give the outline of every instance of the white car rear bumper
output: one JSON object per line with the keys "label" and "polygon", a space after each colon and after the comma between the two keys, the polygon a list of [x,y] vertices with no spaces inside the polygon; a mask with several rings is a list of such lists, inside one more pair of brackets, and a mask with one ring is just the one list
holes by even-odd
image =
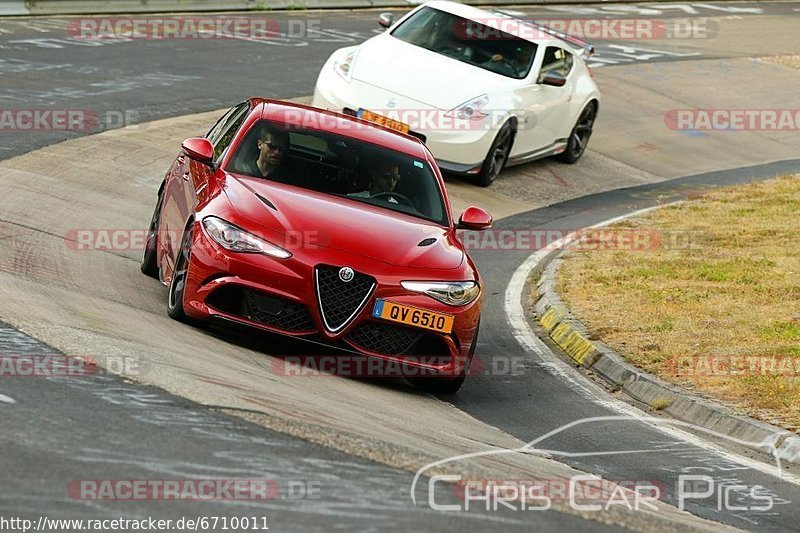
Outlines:
{"label": "white car rear bumper", "polygon": [[329,63],[321,71],[315,87],[312,106],[339,112],[347,110],[355,112],[361,108],[405,122],[411,127],[411,132],[422,138],[442,169],[453,172],[474,174],[478,172],[496,134],[496,129],[480,121],[469,121],[450,118],[445,115],[448,110],[441,110],[375,86],[356,80],[346,81],[333,71]]}

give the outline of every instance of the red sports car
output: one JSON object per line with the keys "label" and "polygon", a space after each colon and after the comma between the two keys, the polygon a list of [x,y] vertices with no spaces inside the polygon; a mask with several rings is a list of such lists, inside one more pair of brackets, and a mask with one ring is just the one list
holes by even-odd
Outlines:
{"label": "red sports car", "polygon": [[168,315],[181,321],[222,320],[306,340],[420,371],[409,378],[417,387],[436,392],[456,392],[465,379],[476,343],[482,304],[482,283],[476,268],[459,239],[456,229],[482,230],[491,227],[492,216],[476,206],[465,209],[457,224],[453,222],[442,176],[430,152],[419,139],[352,117],[291,103],[253,98],[230,109],[203,138],[187,138],[160,188],[141,265],[142,271],[168,286]]}

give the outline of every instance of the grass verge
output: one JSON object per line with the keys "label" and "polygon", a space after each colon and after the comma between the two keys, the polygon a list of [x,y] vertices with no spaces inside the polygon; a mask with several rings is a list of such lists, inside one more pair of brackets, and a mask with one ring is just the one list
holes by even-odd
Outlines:
{"label": "grass verge", "polygon": [[558,277],[557,290],[578,319],[585,323],[594,338],[605,342],[632,363],[667,380],[730,404],[751,415],[800,433],[800,175],[729,188],[718,189],[692,201],[658,210],[614,226],[610,230],[629,236],[624,242],[644,243],[648,245],[573,251],[566,256]]}

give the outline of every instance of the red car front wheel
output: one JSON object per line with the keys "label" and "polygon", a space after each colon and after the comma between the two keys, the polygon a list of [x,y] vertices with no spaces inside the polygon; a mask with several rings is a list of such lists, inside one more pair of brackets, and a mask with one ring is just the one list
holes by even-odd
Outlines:
{"label": "red car front wheel", "polygon": [[186,282],[188,276],[191,252],[192,238],[192,230],[190,226],[186,231],[182,240],[180,248],[173,272],[169,288],[168,305],[168,315],[174,319],[183,322],[190,322],[189,318],[186,314],[184,308],[184,301]]}
{"label": "red car front wheel", "polygon": [[141,272],[148,276],[158,279],[159,276],[157,262],[157,238],[158,226],[163,199],[163,184],[158,195],[157,203],[152,216],[146,240],[143,254],[140,265]]}

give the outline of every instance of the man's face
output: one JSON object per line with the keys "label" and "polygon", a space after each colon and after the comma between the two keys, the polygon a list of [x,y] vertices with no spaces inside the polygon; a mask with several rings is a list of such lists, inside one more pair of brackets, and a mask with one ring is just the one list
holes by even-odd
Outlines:
{"label": "man's face", "polygon": [[400,178],[399,169],[397,165],[391,165],[389,166],[380,168],[373,177],[372,188],[373,192],[393,192]]}
{"label": "man's face", "polygon": [[286,150],[286,138],[279,135],[275,135],[271,133],[267,133],[262,138],[258,140],[258,148],[262,157],[265,157],[270,164],[278,164],[281,160]]}

